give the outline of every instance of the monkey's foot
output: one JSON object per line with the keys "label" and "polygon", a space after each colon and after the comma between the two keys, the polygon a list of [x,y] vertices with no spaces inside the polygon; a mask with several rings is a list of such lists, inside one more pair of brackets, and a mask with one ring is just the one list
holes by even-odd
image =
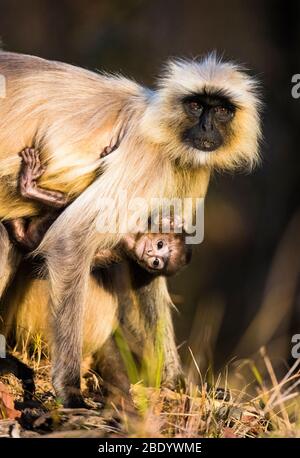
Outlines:
{"label": "monkey's foot", "polygon": [[37,246],[32,238],[28,236],[26,225],[26,220],[22,218],[16,218],[16,219],[5,221],[5,225],[12,241],[18,246],[26,251],[32,251]]}
{"label": "monkey's foot", "polygon": [[67,196],[62,192],[45,189],[42,188],[37,185],[37,181],[44,173],[46,169],[40,162],[39,151],[33,148],[26,148],[18,154],[22,158],[22,162],[19,180],[20,192],[22,197],[36,201],[53,208],[63,208],[68,202]]}
{"label": "monkey's foot", "polygon": [[91,409],[92,407],[86,403],[82,395],[80,394],[70,394],[64,398],[63,403],[64,408],[78,408]]}
{"label": "monkey's foot", "polygon": [[90,406],[85,402],[83,398],[74,396],[73,396],[66,401],[63,404],[65,408],[70,408],[74,409],[79,408],[87,409],[91,409],[91,406]]}
{"label": "monkey's foot", "polygon": [[100,158],[103,158],[112,153],[117,147],[116,145],[112,146],[106,146],[100,154]]}
{"label": "monkey's foot", "polygon": [[44,174],[46,167],[41,164],[39,155],[39,151],[33,148],[26,148],[20,152],[19,155],[22,159],[22,163],[21,174],[20,179],[28,186],[30,185]]}

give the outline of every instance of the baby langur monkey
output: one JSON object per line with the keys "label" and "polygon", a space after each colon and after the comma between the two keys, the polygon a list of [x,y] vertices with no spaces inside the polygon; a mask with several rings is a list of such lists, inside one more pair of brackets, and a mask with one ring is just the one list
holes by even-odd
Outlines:
{"label": "baby langur monkey", "polygon": [[[142,267],[151,273],[169,276],[174,274],[180,269],[189,263],[191,258],[191,247],[185,244],[185,233],[183,227],[180,233],[175,233],[175,229],[179,226],[179,222],[174,218],[169,221],[170,233],[162,233],[140,232],[132,234],[125,234],[117,246],[113,249],[97,250],[94,259],[94,266],[104,266],[112,263],[121,262],[127,255]],[[47,169],[40,163],[39,151],[33,148],[26,148],[19,154],[22,159],[19,181],[20,192],[23,197],[43,203],[47,208],[42,216],[27,218],[20,218],[4,221],[13,241],[24,250],[31,251],[38,246],[47,230],[62,210],[68,203],[67,198],[63,193],[38,187],[37,181]],[[102,154],[104,156],[112,152],[105,149]]]}
{"label": "baby langur monkey", "polygon": [[153,233],[149,232],[143,233],[128,234],[124,235],[117,247],[112,250],[98,250],[95,255],[94,260],[94,265],[102,265],[113,262],[120,262],[124,257],[128,256],[138,263],[142,267],[149,272],[155,274],[170,276],[176,273],[190,262],[192,253],[190,245],[185,245],[185,233],[183,229],[181,233],[172,232],[175,228],[174,220],[170,220],[170,233]]}

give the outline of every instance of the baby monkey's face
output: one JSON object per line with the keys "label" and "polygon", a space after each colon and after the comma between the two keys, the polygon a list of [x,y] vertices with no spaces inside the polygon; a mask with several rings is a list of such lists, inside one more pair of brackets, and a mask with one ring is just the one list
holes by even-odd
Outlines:
{"label": "baby monkey's face", "polygon": [[170,251],[169,246],[169,241],[167,236],[162,234],[145,234],[136,242],[135,253],[138,259],[139,260],[146,264],[147,267],[152,270],[162,270],[165,266],[169,258]]}
{"label": "baby monkey's face", "polygon": [[135,255],[139,263],[149,271],[168,275],[174,272],[184,265],[184,261],[185,247],[184,238],[178,234],[171,233],[169,234],[154,234],[148,233],[140,236],[140,237],[136,242],[134,250],[135,251]]}

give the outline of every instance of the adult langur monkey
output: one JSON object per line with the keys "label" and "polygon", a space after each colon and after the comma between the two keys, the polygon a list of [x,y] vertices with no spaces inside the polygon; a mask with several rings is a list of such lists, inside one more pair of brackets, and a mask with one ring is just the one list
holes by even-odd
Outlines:
{"label": "adult langur monkey", "polygon": [[[57,393],[66,406],[84,405],[80,389],[80,369],[82,342],[82,319],[91,263],[96,249],[111,248],[118,243],[120,235],[97,232],[98,216],[102,214],[104,197],[116,198],[119,190],[127,192],[128,201],[135,197],[143,198],[148,203],[151,198],[202,197],[206,194],[210,173],[213,169],[228,170],[243,166],[252,167],[258,159],[258,140],[260,134],[256,83],[235,65],[218,61],[214,55],[200,61],[175,60],[167,64],[154,92],[120,76],[99,75],[76,67],[33,57],[2,52],[0,56],[0,73],[6,77],[7,96],[0,103],[0,216],[5,220],[41,214],[41,205],[20,197],[16,185],[20,162],[17,153],[26,146],[33,145],[40,150],[42,163],[48,167],[39,183],[39,187],[62,192],[71,200],[79,195],[63,212],[49,229],[40,246],[39,252],[45,256],[48,270],[54,334],[52,353],[53,361],[53,383]],[[147,337],[149,344],[153,344],[158,317],[163,318],[164,380],[174,380],[180,371],[180,365],[174,341],[170,310],[171,303],[164,278],[158,277],[151,280],[145,276],[134,288],[147,323]],[[103,159],[98,154],[106,148],[117,150]],[[6,268],[2,279],[6,282],[10,275]],[[101,165],[102,173],[96,176]]]}

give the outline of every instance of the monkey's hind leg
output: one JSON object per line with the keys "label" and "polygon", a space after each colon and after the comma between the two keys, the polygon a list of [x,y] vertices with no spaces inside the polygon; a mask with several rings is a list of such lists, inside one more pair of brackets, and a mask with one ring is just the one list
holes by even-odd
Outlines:
{"label": "monkey's hind leg", "polygon": [[93,364],[95,368],[100,374],[104,382],[104,388],[106,396],[114,398],[117,397],[122,398],[126,398],[129,396],[130,384],[129,378],[123,361],[122,360],[119,349],[116,344],[113,336],[110,336],[101,349],[94,355],[94,360]]}
{"label": "monkey's hind leg", "polygon": [[29,222],[23,218],[18,218],[6,221],[5,220],[5,225],[9,233],[12,240],[23,250],[27,252],[32,251],[37,248],[41,241],[47,230],[55,220],[57,216],[57,211],[52,212],[48,211],[45,215],[31,218]]}
{"label": "monkey's hind leg", "polygon": [[17,270],[19,264],[21,259],[21,255],[16,249],[11,242],[9,238],[9,235],[4,225],[0,221],[0,298],[1,298],[8,286]]}
{"label": "monkey's hind leg", "polygon": [[[156,365],[156,361],[162,357],[162,366],[155,369],[161,370],[161,378],[162,384],[172,389],[174,389],[183,384],[183,373],[175,341],[174,331],[171,313],[171,309],[173,305],[167,288],[166,279],[161,276],[154,276],[146,272],[139,267],[133,264],[132,266],[134,282],[133,280],[135,294],[139,305],[141,316],[141,321],[145,323],[144,350],[144,358],[147,366]],[[148,367],[148,373],[153,372],[153,367]],[[148,354],[153,356],[147,359]]]}

